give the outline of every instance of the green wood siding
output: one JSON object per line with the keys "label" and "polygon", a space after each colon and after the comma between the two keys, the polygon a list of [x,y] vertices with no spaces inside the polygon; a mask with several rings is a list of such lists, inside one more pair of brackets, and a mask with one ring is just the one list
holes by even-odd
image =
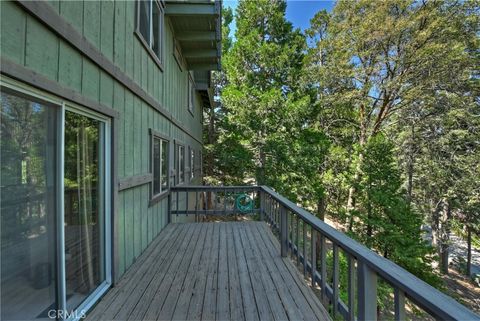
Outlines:
{"label": "green wood siding", "polygon": [[[86,1],[50,1],[49,5],[67,22],[108,60],[163,107],[197,139],[196,141],[145,101],[76,49],[16,3],[8,1],[1,1],[1,29],[2,57],[32,70],[89,99],[119,111],[118,128],[118,152],[117,177],[121,179],[150,172],[150,128],[170,138],[170,167],[173,167],[174,140],[182,141],[187,152],[189,145],[197,151],[201,149],[202,130],[201,123],[201,100],[197,94],[195,112],[193,116],[188,112],[187,104],[188,90],[188,71],[180,69],[173,55],[174,35],[168,18],[165,18],[163,72],[158,66],[135,34],[135,1],[98,2]],[[117,278],[130,266],[167,223],[167,198],[149,207],[150,186],[145,184],[119,192],[115,228],[118,232],[118,252]]]}

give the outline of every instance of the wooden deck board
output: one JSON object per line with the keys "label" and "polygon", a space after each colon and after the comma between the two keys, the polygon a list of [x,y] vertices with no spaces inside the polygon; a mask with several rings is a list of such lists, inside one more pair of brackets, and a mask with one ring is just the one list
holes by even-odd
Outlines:
{"label": "wooden deck board", "polygon": [[280,257],[279,244],[265,223],[261,222],[230,222],[226,223],[181,223],[168,225],[132,266],[113,289],[109,291],[87,316],[87,321],[166,320],[329,320],[328,314],[290,261]]}

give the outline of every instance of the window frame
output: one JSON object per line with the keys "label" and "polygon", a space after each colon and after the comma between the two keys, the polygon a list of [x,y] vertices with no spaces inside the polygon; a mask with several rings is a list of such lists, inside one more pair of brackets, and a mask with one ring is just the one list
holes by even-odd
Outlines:
{"label": "window frame", "polygon": [[[169,157],[170,153],[170,139],[165,135],[150,128],[150,172],[151,176],[150,189],[150,200],[149,207],[155,204],[164,198],[169,194],[171,184],[170,183],[169,169],[170,167],[170,161]],[[160,184],[160,192],[156,194],[154,192],[154,142],[157,138],[160,142],[160,162],[159,166],[160,170],[159,174]],[[165,189],[162,188],[162,148],[163,142],[167,142],[166,163],[166,170],[167,168],[166,177],[167,180]]]}
{"label": "window frame", "polygon": [[[164,69],[164,63],[165,25],[165,5],[164,1],[160,0],[136,0],[136,18],[135,29],[134,33],[144,47],[157,65],[162,72]],[[142,1],[149,1],[150,5],[149,19],[148,23],[150,36],[149,42],[144,37],[140,31],[140,6]],[[160,48],[159,56],[155,52],[152,46],[153,28],[153,5],[155,5],[158,7],[160,15],[159,28],[159,40],[158,40]]]}

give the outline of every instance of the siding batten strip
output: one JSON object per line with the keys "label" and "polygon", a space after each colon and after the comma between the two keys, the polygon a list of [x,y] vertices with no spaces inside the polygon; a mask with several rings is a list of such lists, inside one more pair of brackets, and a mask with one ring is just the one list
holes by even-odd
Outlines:
{"label": "siding batten strip", "polygon": [[203,143],[181,123],[167,110],[141,87],[136,83],[124,72],[102,54],[100,50],[95,47],[72,26],[59,15],[48,3],[44,3],[40,1],[29,1],[19,0],[17,3],[25,9],[64,40],[75,48],[93,62],[136,95],[169,120],[177,127],[196,141]]}
{"label": "siding batten strip", "polygon": [[1,60],[0,69],[1,73],[8,76],[21,81],[27,84],[38,88],[52,94],[86,107],[110,117],[118,118],[120,113],[100,103],[85,97],[81,94],[71,89],[69,89],[61,85],[57,82],[49,79],[27,68],[2,57]]}

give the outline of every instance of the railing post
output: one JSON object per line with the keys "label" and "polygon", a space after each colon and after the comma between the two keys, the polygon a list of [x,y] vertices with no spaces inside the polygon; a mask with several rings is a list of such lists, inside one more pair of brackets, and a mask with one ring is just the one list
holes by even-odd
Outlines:
{"label": "railing post", "polygon": [[281,256],[283,257],[287,257],[288,251],[288,246],[287,241],[288,243],[287,236],[288,232],[287,219],[287,212],[284,206],[280,205],[280,225],[281,245]]}
{"label": "railing post", "polygon": [[377,276],[375,272],[371,268],[367,266],[365,262],[359,260],[357,261],[358,269],[357,277],[358,279],[358,321],[377,321]]}

